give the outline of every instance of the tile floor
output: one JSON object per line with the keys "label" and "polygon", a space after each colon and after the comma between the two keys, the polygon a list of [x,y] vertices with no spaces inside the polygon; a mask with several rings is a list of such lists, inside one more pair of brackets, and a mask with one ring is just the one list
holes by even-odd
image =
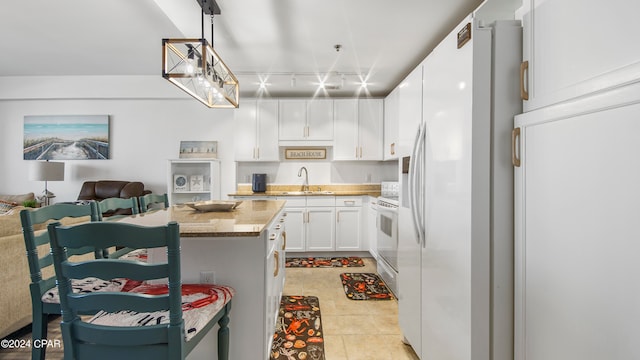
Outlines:
{"label": "tile floor", "polygon": [[[287,268],[284,293],[288,295],[311,295],[319,297],[324,332],[326,360],[356,360],[360,359],[375,360],[414,360],[418,359],[410,346],[402,344],[402,337],[397,320],[398,305],[396,300],[377,301],[373,300],[363,301],[350,300],[344,295],[339,274],[345,272],[376,272],[375,259],[365,258],[365,267],[339,268]],[[30,359],[29,349],[4,350],[0,349],[0,359]],[[49,322],[49,338],[61,339],[58,319]],[[46,360],[62,360],[63,356],[61,347],[47,351]],[[21,333],[23,339],[30,339],[31,333]]]}
{"label": "tile floor", "polygon": [[287,268],[284,294],[291,295],[317,296],[319,299],[324,333],[326,360],[356,360],[360,359],[375,360],[391,360],[418,359],[410,346],[403,344],[401,331],[398,324],[398,305],[396,300],[373,300],[361,301],[351,300],[346,297],[343,290],[339,274],[346,272],[359,272],[376,273],[376,262],[371,258],[365,258],[365,267],[337,268]]}

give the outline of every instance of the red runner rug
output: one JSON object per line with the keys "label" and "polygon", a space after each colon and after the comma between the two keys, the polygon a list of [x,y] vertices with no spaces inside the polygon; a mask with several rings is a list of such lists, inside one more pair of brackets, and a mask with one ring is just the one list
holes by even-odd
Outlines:
{"label": "red runner rug", "polygon": [[342,273],[340,276],[346,296],[350,299],[355,300],[390,300],[394,298],[393,295],[384,282],[377,274],[371,273]]}
{"label": "red runner rug", "polygon": [[283,295],[281,301],[279,315],[277,321],[277,327],[274,336],[270,355],[270,359],[275,360],[306,359],[325,360],[323,333],[321,321],[319,302],[318,298],[313,296],[289,296]]}
{"label": "red runner rug", "polygon": [[295,257],[293,258],[287,258],[285,265],[286,267],[295,268],[307,268],[330,267],[361,267],[365,265],[361,257]]}

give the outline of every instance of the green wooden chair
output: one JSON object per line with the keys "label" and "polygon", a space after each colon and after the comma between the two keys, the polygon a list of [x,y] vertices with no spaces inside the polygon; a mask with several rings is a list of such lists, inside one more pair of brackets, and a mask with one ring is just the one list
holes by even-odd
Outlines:
{"label": "green wooden chair", "polygon": [[156,194],[150,193],[152,194],[147,194],[143,196],[138,197],[140,207],[140,211],[143,213],[148,211],[150,206],[157,204],[162,204],[164,208],[169,208],[169,203],[167,194]]}
{"label": "green wooden chair", "polygon": [[[203,306],[202,300],[191,303],[182,297],[188,285],[181,285],[179,225],[174,221],[164,226],[149,227],[115,222],[94,222],[68,227],[62,226],[58,223],[49,224],[48,229],[50,236],[55,269],[59,284],[62,312],[61,326],[65,360],[84,359],[183,359],[215,324],[219,324],[218,337],[218,360],[228,360],[229,331],[228,326],[233,288],[213,285],[191,285],[215,289],[215,299]],[[135,248],[167,248],[167,263],[152,264],[143,262],[114,259],[100,259],[73,263],[67,260],[67,251],[83,246],[87,238],[101,248],[120,246]],[[130,292],[98,292],[87,294],[78,294],[71,291],[71,279],[82,278],[90,276],[108,278],[121,277],[143,281],[158,279],[168,279],[168,286],[164,284],[165,294],[161,291],[149,292],[135,289]],[[77,314],[89,310],[102,310],[91,319],[82,318]],[[199,328],[192,329],[190,324],[182,315],[190,312],[187,319],[200,318]]]}
{"label": "green wooden chair", "polygon": [[[94,204],[81,205],[67,204],[55,204],[45,207],[31,210],[25,209],[20,212],[23,234],[31,279],[30,288],[32,307],[32,345],[36,340],[47,339],[47,329],[48,315],[53,314],[60,315],[61,311],[56,287],[52,256],[49,251],[49,236],[47,231],[37,231],[33,228],[40,226],[44,230],[46,222],[68,218],[76,218],[87,217],[88,220],[95,221],[96,219],[92,214],[92,208]],[[102,251],[98,250],[93,246],[84,246],[67,253],[70,255],[80,255],[93,252],[95,257],[102,257]],[[46,347],[40,347],[32,346],[32,359],[45,359]],[[3,291],[11,291],[9,288]]]}
{"label": "green wooden chair", "polygon": [[[114,220],[130,215],[114,215],[117,210],[130,210],[132,214],[139,214],[139,209],[137,197],[132,197],[130,198],[108,198],[96,202],[97,206],[93,209],[97,210],[94,216],[96,216],[99,221],[105,221]],[[127,254],[131,253],[134,249],[126,248],[117,248],[116,251],[109,254],[106,250],[103,254],[103,257],[115,258],[119,258]]]}
{"label": "green wooden chair", "polygon": [[99,213],[98,211],[99,220],[111,220],[123,217],[129,215],[113,215],[116,211],[122,209],[126,209],[130,210],[132,214],[139,214],[139,209],[137,197],[126,198],[108,198],[97,202]]}

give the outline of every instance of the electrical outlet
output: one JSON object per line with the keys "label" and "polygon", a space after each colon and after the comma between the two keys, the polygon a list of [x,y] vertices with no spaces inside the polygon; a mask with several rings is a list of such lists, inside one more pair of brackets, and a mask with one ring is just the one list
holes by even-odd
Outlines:
{"label": "electrical outlet", "polygon": [[205,284],[214,284],[215,282],[215,272],[210,270],[206,270],[208,271],[201,271],[200,274],[200,283]]}

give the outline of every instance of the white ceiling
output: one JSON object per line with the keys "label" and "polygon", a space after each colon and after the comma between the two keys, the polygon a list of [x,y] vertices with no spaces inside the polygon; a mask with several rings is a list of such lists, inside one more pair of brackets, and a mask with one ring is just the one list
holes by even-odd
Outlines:
{"label": "white ceiling", "polygon": [[[242,96],[299,96],[328,95],[334,97],[347,97],[364,94],[360,86],[361,75],[367,78],[369,96],[385,96],[431,51],[431,49],[469,13],[479,6],[482,0],[403,0],[393,1],[369,0],[217,0],[222,13],[214,18],[214,48],[239,79]],[[77,75],[161,75],[161,38],[201,37],[200,8],[195,0],[3,0],[0,15],[0,32],[4,35],[0,59],[0,76]],[[319,78],[332,73],[326,83],[341,88],[318,93]],[[205,20],[205,37],[211,40],[210,21],[208,15]],[[265,90],[258,90],[260,77],[269,84]],[[339,52],[335,52],[335,44],[343,45]],[[295,87],[291,81],[292,74],[296,74]]]}

